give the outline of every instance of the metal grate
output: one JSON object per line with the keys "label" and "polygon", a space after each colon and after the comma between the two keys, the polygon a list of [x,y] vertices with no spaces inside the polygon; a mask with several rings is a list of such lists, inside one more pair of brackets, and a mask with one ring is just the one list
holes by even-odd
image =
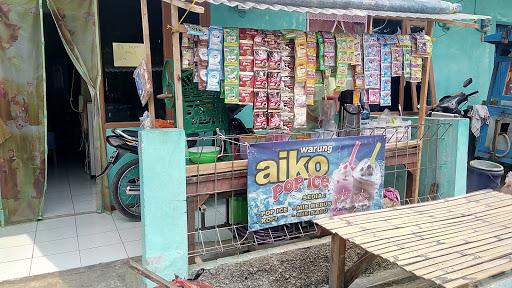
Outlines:
{"label": "metal grate", "polygon": [[[198,146],[204,145],[222,147],[220,157],[212,164],[193,164],[188,156],[187,163],[187,184],[189,227],[189,255],[202,257],[212,254],[218,256],[231,253],[238,253],[244,249],[256,246],[293,240],[316,235],[318,231],[314,224],[310,222],[293,224],[247,233],[247,215],[240,212],[237,216],[236,209],[240,210],[246,202],[238,203],[232,199],[242,199],[246,196],[247,180],[246,144],[240,143],[249,139],[252,142],[279,141],[287,141],[305,139],[324,139],[328,138],[361,135],[386,135],[386,158],[385,187],[395,188],[400,192],[402,205],[433,200],[446,197],[446,188],[439,185],[441,177],[446,177],[445,172],[452,160],[449,155],[440,156],[440,149],[448,134],[456,132],[451,122],[435,120],[427,122],[423,127],[423,135],[419,137],[420,125],[414,124],[396,127],[349,129],[322,132],[314,131],[288,132],[283,134],[248,136],[224,136],[190,137],[188,141],[197,141]],[[416,185],[419,189],[418,196],[414,198],[413,189]],[[422,146],[421,164],[418,164],[420,146]]]}

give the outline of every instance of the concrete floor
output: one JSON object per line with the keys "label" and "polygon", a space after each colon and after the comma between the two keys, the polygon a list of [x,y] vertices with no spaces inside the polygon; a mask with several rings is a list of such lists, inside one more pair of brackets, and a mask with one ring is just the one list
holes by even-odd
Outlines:
{"label": "concrete floor", "polygon": [[128,260],[121,260],[114,262],[95,265],[76,269],[35,276],[23,278],[18,280],[1,282],[0,287],[5,288],[94,288],[136,288],[141,287],[141,281],[137,274],[130,269],[128,264]]}

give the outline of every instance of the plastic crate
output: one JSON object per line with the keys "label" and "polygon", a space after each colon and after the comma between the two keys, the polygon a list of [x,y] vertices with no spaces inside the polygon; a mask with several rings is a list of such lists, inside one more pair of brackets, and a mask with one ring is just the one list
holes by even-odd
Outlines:
{"label": "plastic crate", "polygon": [[183,107],[184,113],[184,128],[187,133],[212,132],[218,128],[222,130],[227,130],[228,126],[228,117],[226,107],[224,100],[221,96],[220,92],[204,91],[200,91],[198,88],[198,83],[193,82],[193,73],[189,70],[185,70],[182,74]]}

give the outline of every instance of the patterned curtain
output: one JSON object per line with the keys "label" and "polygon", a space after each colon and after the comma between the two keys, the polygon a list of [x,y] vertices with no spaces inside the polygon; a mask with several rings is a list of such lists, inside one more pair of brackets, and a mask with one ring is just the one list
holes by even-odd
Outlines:
{"label": "patterned curtain", "polygon": [[[54,20],[65,48],[73,63],[87,86],[91,96],[94,109],[94,118],[87,121],[93,121],[95,137],[95,139],[101,139],[95,144],[96,149],[90,153],[95,153],[96,163],[101,163],[101,167],[106,166],[106,154],[104,138],[104,132],[101,119],[102,112],[104,108],[101,104],[99,94],[101,82],[101,65],[100,54],[97,0],[47,0],[48,7]],[[110,199],[106,180],[102,179],[101,183],[98,183],[98,210],[105,209],[110,211]]]}
{"label": "patterned curtain", "polygon": [[42,4],[40,0],[0,0],[0,197],[0,225],[36,219],[41,214],[46,182],[46,117],[43,38],[42,27]]}

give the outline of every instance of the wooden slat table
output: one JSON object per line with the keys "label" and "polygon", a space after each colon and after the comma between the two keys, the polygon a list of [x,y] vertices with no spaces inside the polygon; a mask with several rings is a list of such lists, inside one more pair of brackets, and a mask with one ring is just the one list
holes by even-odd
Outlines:
{"label": "wooden slat table", "polygon": [[[489,191],[481,191],[464,196],[388,209],[358,213],[328,218],[316,221],[317,224],[333,233],[331,244],[331,258],[330,287],[348,287],[358,276],[361,271],[378,256],[397,264],[409,272],[448,288],[455,287],[471,287],[488,278],[512,270],[512,195]],[[349,270],[345,271],[345,254],[346,240],[363,247],[367,253]]]}

